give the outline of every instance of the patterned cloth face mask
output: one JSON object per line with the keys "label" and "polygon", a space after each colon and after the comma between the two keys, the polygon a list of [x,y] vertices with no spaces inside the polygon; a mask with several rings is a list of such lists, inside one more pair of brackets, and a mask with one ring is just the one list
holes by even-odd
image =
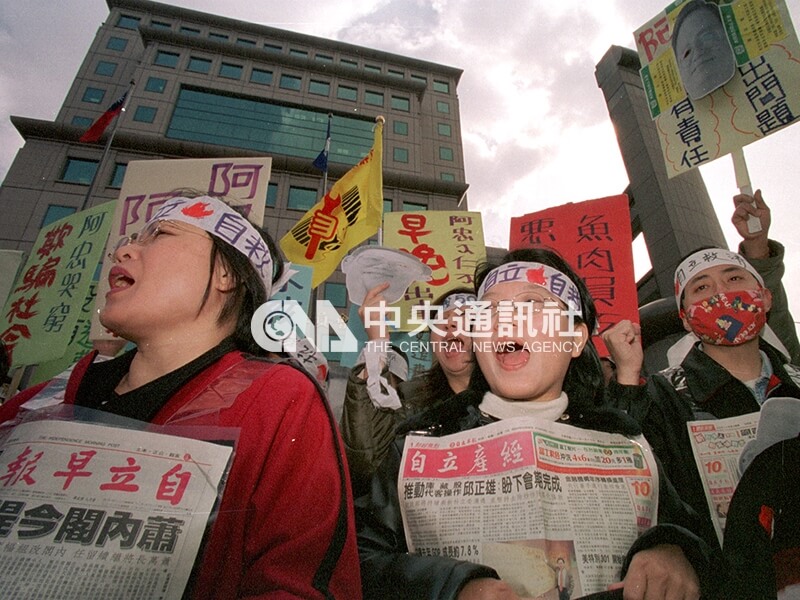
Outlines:
{"label": "patterned cloth face mask", "polygon": [[694,333],[705,343],[722,346],[732,346],[739,345],[756,338],[766,323],[766,314],[763,289],[759,289],[719,293],[690,305],[685,313],[686,319]]}

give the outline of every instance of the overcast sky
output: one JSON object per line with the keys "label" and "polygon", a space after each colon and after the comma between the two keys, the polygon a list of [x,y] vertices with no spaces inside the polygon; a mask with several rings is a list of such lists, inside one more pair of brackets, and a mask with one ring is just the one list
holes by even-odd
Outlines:
{"label": "overcast sky", "polygon": [[[375,48],[464,69],[458,90],[470,209],[482,211],[488,245],[507,246],[510,218],[546,207],[622,193],[628,181],[601,91],[596,85],[594,67],[612,44],[635,48],[632,32],[662,10],[669,2],[657,0],[364,0],[358,3],[340,0],[247,1],[171,0],[173,5]],[[9,114],[53,120],[96,32],[109,13],[104,0],[0,0],[0,166],[0,179],[4,177],[23,141],[9,120]],[[753,186],[761,188],[774,216],[770,236],[787,246],[786,284],[796,322],[800,319],[800,237],[796,235],[800,181],[800,125],[793,125],[744,149]],[[733,194],[737,193],[730,158],[726,156],[700,168],[730,247],[740,241],[730,221]],[[800,0],[786,0],[795,27],[800,20]],[[642,271],[641,253],[637,253],[637,275]]]}

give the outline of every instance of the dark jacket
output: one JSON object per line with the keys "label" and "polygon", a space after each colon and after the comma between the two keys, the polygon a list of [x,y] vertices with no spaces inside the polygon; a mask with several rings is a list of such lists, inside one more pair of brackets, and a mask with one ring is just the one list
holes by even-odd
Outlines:
{"label": "dark jacket", "polygon": [[[483,565],[441,556],[432,557],[409,554],[404,532],[398,495],[398,479],[405,434],[410,432],[441,436],[478,427],[493,421],[477,409],[480,399],[468,391],[441,402],[403,423],[398,430],[398,436],[372,480],[369,492],[356,500],[356,519],[364,595],[365,599],[442,599],[453,599],[469,580],[485,577],[499,578],[494,569]],[[711,571],[718,568],[719,557],[691,531],[697,528],[697,516],[682,503],[666,478],[660,475],[658,526],[651,528],[636,541],[625,562],[623,574],[635,552],[664,543],[680,544],[707,590],[716,585]],[[611,409],[597,409],[588,414],[568,415],[564,422],[583,428],[632,436],[640,433],[635,422],[619,411]]]}
{"label": "dark jacket", "polygon": [[[359,496],[367,491],[371,478],[385,457],[394,439],[397,425],[409,417],[423,411],[428,405],[426,387],[428,375],[424,374],[398,385],[397,390],[402,406],[397,410],[375,407],[367,393],[366,380],[360,377],[365,365],[358,365],[351,370],[347,384],[340,426],[346,454],[349,463],[354,495]],[[450,388],[443,391],[442,400],[454,395]],[[388,368],[383,368],[382,377],[388,377]]]}
{"label": "dark jacket", "polygon": [[746,598],[753,600],[776,599],[778,589],[800,584],[800,477],[800,438],[795,437],[770,446],[755,458],[743,475],[734,494],[729,509],[724,540],[724,553],[731,566],[729,583],[724,597],[729,599]]}
{"label": "dark jacket", "polygon": [[[612,382],[608,388],[607,399],[611,405],[624,410],[639,423],[646,438],[684,502],[688,503],[703,518],[703,535],[709,543],[719,545],[707,504],[700,476],[696,467],[686,423],[690,421],[733,417],[760,411],[760,406],[750,389],[702,351],[696,345],[687,355],[680,366],[667,369],[650,377],[645,386],[625,386]],[[800,397],[800,389],[792,374],[800,382],[800,369],[784,363],[786,358],[762,341],[761,348],[770,360],[775,377],[767,397]]]}

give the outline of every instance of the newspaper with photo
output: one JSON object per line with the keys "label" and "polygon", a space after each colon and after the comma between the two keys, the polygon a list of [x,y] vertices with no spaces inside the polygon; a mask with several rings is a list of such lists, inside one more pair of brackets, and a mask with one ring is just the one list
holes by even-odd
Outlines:
{"label": "newspaper with photo", "polygon": [[656,524],[658,504],[658,473],[651,449],[643,437],[631,438],[520,416],[440,438],[409,434],[404,447],[398,489],[406,538],[410,552],[422,555],[446,556],[492,566],[522,596],[537,597],[557,588],[567,570],[574,581],[573,597],[606,590],[607,586],[619,580],[622,564],[632,543],[642,532]]}

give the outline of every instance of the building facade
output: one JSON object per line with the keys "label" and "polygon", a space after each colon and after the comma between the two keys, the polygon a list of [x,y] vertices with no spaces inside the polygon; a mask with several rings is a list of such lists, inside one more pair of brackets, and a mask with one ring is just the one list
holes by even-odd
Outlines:
{"label": "building facade", "polygon": [[[371,146],[375,116],[384,115],[384,211],[438,210],[466,208],[466,188],[457,89],[462,70],[363,47],[203,13],[146,0],[107,0],[110,14],[97,33],[54,121],[43,121],[15,115],[10,118],[25,141],[0,188],[0,248],[29,251],[41,227],[80,209],[117,198],[128,162],[140,159],[272,156],[272,168],[263,226],[278,241],[323,194],[322,174],[311,165],[324,146],[329,112],[332,116],[328,187],[362,158]],[[79,143],[79,136],[135,82],[106,159],[99,164],[110,129],[97,144]],[[347,301],[342,274],[338,272],[323,287],[323,296],[344,310]],[[86,194],[97,171],[97,179],[90,199]]]}

